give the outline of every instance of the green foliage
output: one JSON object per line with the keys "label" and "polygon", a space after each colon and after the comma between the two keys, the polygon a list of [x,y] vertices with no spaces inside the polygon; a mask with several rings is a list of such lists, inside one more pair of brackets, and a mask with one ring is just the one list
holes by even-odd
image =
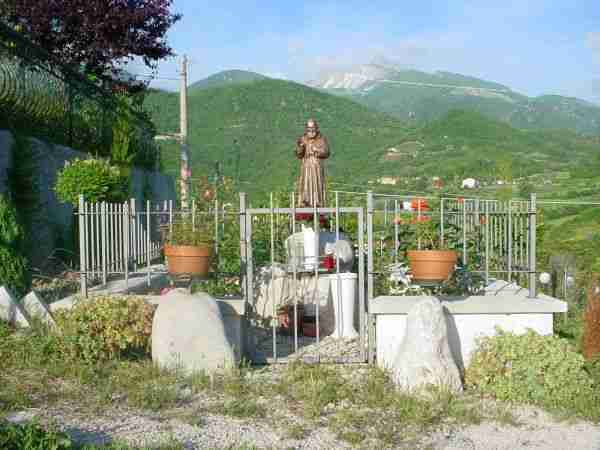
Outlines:
{"label": "green foliage", "polygon": [[567,341],[553,336],[541,336],[530,330],[524,336],[498,330],[498,335],[490,337],[485,337],[480,340],[465,374],[465,382],[485,394],[490,394],[501,400],[530,403],[555,409],[572,409],[583,401],[597,398],[598,388],[585,370],[583,356],[575,352]]}
{"label": "green foliage", "polygon": [[192,223],[191,217],[186,220],[173,223],[171,232],[169,233],[167,241],[169,245],[196,246],[211,246],[213,242],[214,237],[208,221],[199,220],[195,223]]}
{"label": "green foliage", "polygon": [[119,105],[118,114],[112,129],[111,163],[127,167],[131,165],[135,157],[135,153],[132,144],[134,129],[132,112],[130,108],[131,100],[125,96],[120,96],[118,99]]}
{"label": "green foliage", "polygon": [[6,422],[0,421],[0,447],[4,450],[66,450],[75,448],[74,444],[66,433],[62,433],[53,431],[47,431],[38,424],[34,422],[23,425],[13,424]]}
{"label": "green foliage", "polygon": [[68,358],[79,358],[89,363],[104,360],[148,354],[150,350],[152,323],[155,307],[151,305],[141,298],[131,297],[94,297],[92,301],[81,300],[72,309],[55,311],[55,319],[61,331],[62,337],[60,342],[61,350]]}
{"label": "green foliage", "polygon": [[15,292],[19,296],[24,295],[31,282],[30,275],[27,268],[27,260],[21,253],[24,237],[23,230],[17,220],[16,211],[8,201],[4,197],[0,196],[0,286],[4,285]]}
{"label": "green foliage", "polygon": [[117,167],[111,166],[107,161],[100,159],[76,159],[66,163],[64,168],[58,173],[55,191],[60,201],[70,203],[77,208],[79,200],[79,195],[83,195],[85,200],[89,202],[105,201],[110,202],[121,202],[127,199],[128,191],[128,180]]}

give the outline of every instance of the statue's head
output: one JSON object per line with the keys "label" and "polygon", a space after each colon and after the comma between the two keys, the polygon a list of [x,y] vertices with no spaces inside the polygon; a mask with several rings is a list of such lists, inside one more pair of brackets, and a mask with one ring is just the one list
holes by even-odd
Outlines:
{"label": "statue's head", "polygon": [[319,128],[317,122],[313,119],[309,119],[306,124],[305,133],[311,139],[316,137],[317,136],[319,132]]}

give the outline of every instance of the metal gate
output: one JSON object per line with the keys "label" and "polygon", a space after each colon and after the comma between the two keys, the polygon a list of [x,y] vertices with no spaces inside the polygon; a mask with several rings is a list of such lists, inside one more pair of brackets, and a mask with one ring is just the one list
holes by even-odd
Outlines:
{"label": "metal gate", "polygon": [[[336,198],[335,207],[311,208],[296,208],[292,196],[291,207],[275,207],[272,195],[269,208],[247,208],[245,194],[240,192],[240,225],[241,281],[247,312],[246,346],[254,363],[283,363],[295,360],[307,362],[358,363],[367,362],[367,335],[368,313],[366,309],[364,223],[364,210],[359,207],[340,207]],[[342,216],[353,216],[356,220],[356,239],[357,247],[354,251],[354,264],[357,274],[358,318],[358,338],[353,340],[334,338],[322,335],[326,312],[331,313],[330,306],[323,312],[322,289],[327,283],[319,259],[321,245],[320,220],[327,215],[333,219],[329,233],[335,233],[335,246],[341,239],[340,221]],[[318,258],[307,271],[306,265],[298,264],[299,259],[294,256],[282,262],[276,260],[276,247],[282,243],[276,236],[281,229],[281,218],[288,224],[290,237],[297,232],[298,217],[312,218],[311,224],[316,236],[314,253]],[[282,327],[281,298],[270,298],[270,311],[257,314],[258,296],[264,295],[265,285],[257,284],[256,248],[259,232],[267,243],[269,252],[268,265],[262,268],[262,273],[266,272],[271,283],[277,283],[277,276],[283,283],[291,283],[292,293],[286,306],[291,327],[286,330]],[[340,256],[335,252],[335,272],[327,275],[327,279],[338,283],[337,298],[331,298],[331,302],[341,302],[340,275]],[[314,316],[306,314],[307,318],[314,317],[314,335],[307,336],[308,323],[301,320],[300,313],[310,304],[314,305]],[[310,286],[307,291],[302,292],[302,284]],[[312,295],[312,303],[304,303]],[[272,291],[273,284],[266,287]],[[326,303],[330,296],[326,293]],[[266,226],[268,233],[263,232]]]}

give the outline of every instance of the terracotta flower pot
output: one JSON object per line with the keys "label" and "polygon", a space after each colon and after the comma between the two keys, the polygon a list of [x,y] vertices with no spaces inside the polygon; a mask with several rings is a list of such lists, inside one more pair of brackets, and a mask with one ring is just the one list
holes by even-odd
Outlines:
{"label": "terracotta flower pot", "polygon": [[447,280],[454,271],[457,258],[457,252],[452,250],[443,251],[429,250],[416,250],[412,251],[408,251],[407,254],[409,261],[413,280],[418,281],[439,282]]}
{"label": "terracotta flower pot", "polygon": [[169,245],[165,245],[164,250],[165,257],[167,258],[167,265],[169,273],[174,274],[187,274],[205,277],[209,274],[210,261],[212,253],[212,246],[191,246]]}

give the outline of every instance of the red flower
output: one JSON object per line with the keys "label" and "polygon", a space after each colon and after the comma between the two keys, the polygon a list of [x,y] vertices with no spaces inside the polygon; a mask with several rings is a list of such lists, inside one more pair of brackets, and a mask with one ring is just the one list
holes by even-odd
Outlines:
{"label": "red flower", "polygon": [[418,198],[411,200],[411,208],[413,211],[422,210],[422,211],[429,210],[429,207],[425,199]]}
{"label": "red flower", "polygon": [[432,219],[428,216],[422,215],[424,216],[416,216],[412,218],[411,222],[412,224],[425,223],[429,222]]}
{"label": "red flower", "polygon": [[[295,218],[296,222],[304,222],[313,223],[314,221],[314,215],[311,213],[296,213]],[[328,225],[328,219],[323,214],[319,214],[319,222],[321,227],[327,227]]]}
{"label": "red flower", "polygon": [[486,218],[485,216],[481,216],[479,221],[480,223],[480,225],[485,225],[486,223]]}
{"label": "red flower", "polygon": [[464,198],[462,197],[458,197],[457,200],[458,203],[463,204],[464,202]]}

